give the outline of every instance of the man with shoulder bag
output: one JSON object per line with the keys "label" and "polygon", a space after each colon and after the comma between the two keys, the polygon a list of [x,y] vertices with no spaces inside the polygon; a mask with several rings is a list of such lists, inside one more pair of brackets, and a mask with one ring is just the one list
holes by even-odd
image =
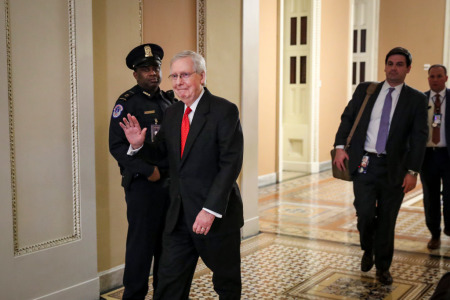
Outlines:
{"label": "man with shoulder bag", "polygon": [[[406,48],[396,47],[387,54],[385,60],[385,68],[386,80],[378,84],[374,92],[367,101],[367,106],[361,110],[369,83],[359,84],[341,117],[341,122],[335,138],[336,153],[333,163],[340,171],[347,169],[353,181],[353,188],[355,197],[354,204],[357,216],[357,227],[359,231],[361,247],[364,252],[361,262],[361,271],[368,272],[375,263],[377,279],[383,284],[390,285],[394,281],[389,271],[392,261],[394,249],[395,224],[404,195],[416,186],[418,173],[421,167],[428,135],[426,98],[424,94],[406,85],[404,81],[411,68],[412,56]],[[357,120],[357,114],[361,111],[360,120],[354,130],[353,136],[349,133]],[[351,142],[346,153],[344,149],[350,134]],[[348,168],[345,167],[345,160],[348,160]]]}

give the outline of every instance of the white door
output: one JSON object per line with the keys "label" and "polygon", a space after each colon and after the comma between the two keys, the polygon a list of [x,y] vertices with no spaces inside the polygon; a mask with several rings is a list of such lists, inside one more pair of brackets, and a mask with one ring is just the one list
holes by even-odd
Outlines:
{"label": "white door", "polygon": [[371,81],[375,81],[377,77],[377,58],[378,32],[379,0],[354,0],[353,30],[352,57],[352,87],[353,91],[360,82]]}
{"label": "white door", "polygon": [[284,0],[284,12],[282,18],[283,22],[282,73],[282,92],[281,123],[282,151],[281,166],[283,171],[304,172],[310,172],[311,150],[311,106],[310,102],[311,88],[311,78],[310,74],[311,66],[311,0]]}
{"label": "white door", "polygon": [[92,39],[92,1],[74,1],[49,0],[43,1],[7,0],[0,3],[0,135],[2,142],[0,146],[0,188],[2,198],[0,202],[0,284],[1,298],[10,300],[43,299],[99,299],[99,288],[97,265],[95,207],[95,178],[93,104]]}

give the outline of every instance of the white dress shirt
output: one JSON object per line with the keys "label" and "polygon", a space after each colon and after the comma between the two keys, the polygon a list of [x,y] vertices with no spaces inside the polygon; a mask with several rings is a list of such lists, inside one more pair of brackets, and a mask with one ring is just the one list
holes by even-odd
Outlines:
{"label": "white dress shirt", "polygon": [[[386,96],[388,93],[391,86],[385,81],[382,87],[374,105],[369,123],[368,129],[366,134],[366,138],[364,150],[368,152],[376,153],[376,142],[378,134],[380,123],[381,116],[384,103]],[[404,84],[403,83],[394,87],[396,89],[391,93],[392,101],[392,105],[390,115],[389,129],[396,106],[398,102],[399,96]],[[335,149],[343,149],[346,147],[343,145],[336,145]]]}
{"label": "white dress shirt", "polygon": [[[383,108],[386,96],[388,93],[391,86],[385,81],[382,87],[374,105],[371,115],[366,137],[365,145],[364,149],[368,152],[376,153],[376,143],[379,130],[380,122]],[[402,84],[395,86],[395,90],[391,93],[392,101],[392,105],[390,114],[389,129],[391,124],[393,115],[395,111],[396,106],[398,102],[399,96],[404,84]]]}

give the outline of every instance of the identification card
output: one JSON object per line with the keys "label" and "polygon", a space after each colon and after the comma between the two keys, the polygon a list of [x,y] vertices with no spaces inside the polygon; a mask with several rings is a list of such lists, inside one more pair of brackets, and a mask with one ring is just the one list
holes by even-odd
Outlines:
{"label": "identification card", "polygon": [[158,124],[158,120],[156,119],[155,119],[155,124],[152,124],[150,129],[151,133],[151,141],[154,142],[154,139],[158,132],[159,132],[160,128],[160,126],[162,125]]}
{"label": "identification card", "polygon": [[360,166],[358,168],[358,172],[361,173],[365,174],[367,173],[367,169],[369,164],[369,159],[371,158],[367,155],[364,155],[361,162]]}
{"label": "identification card", "polygon": [[432,127],[440,127],[441,125],[442,115],[440,114],[434,114],[433,116],[433,120]]}

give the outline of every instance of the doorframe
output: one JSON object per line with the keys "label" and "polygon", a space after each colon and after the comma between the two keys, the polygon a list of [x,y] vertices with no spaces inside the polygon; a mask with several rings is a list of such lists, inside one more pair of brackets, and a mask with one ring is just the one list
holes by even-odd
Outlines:
{"label": "doorframe", "polygon": [[444,64],[447,68],[449,67],[450,59],[450,51],[449,46],[450,48],[450,28],[449,30],[450,22],[450,0],[446,0],[445,8],[445,12],[444,39],[443,60],[443,66]]}

